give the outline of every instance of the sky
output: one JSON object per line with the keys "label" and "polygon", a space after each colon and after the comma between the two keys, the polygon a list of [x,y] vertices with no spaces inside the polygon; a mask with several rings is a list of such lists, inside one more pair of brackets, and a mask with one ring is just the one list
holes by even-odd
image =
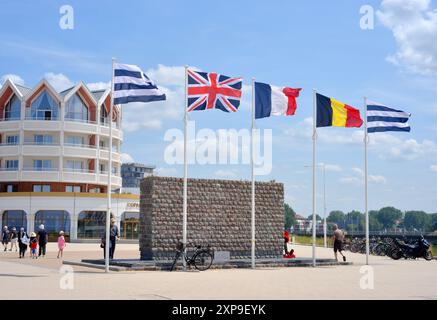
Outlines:
{"label": "sky", "polygon": [[[92,89],[107,88],[111,79],[111,60],[114,56],[118,62],[139,65],[167,95],[167,101],[146,104],[134,103],[123,106],[123,127],[125,134],[122,149],[124,160],[156,165],[156,175],[183,177],[183,166],[166,162],[165,155],[171,143],[164,138],[169,129],[183,130],[184,98],[184,66],[244,78],[242,103],[237,113],[229,114],[216,110],[191,113],[190,120],[195,122],[196,132],[201,129],[249,129],[251,124],[251,79],[275,85],[303,88],[294,117],[274,117],[256,121],[260,130],[272,129],[272,138],[263,142],[272,144],[272,170],[270,174],[256,177],[260,181],[274,180],[284,184],[285,199],[300,215],[309,216],[312,211],[312,149],[312,89],[363,110],[363,97],[411,113],[412,133],[371,134],[369,148],[369,209],[378,209],[385,206],[394,206],[402,210],[421,210],[437,213],[437,41],[437,0],[291,1],[225,1],[216,2],[187,0],[133,1],[65,1],[2,0],[0,4],[0,85],[8,77],[21,84],[32,87],[45,77],[59,91],[82,81]],[[364,162],[363,129],[337,128],[323,128],[318,131],[317,162],[326,166],[326,210],[364,210]],[[251,169],[249,164],[203,165],[198,163],[189,166],[189,177],[251,180]],[[66,14],[59,9],[66,4],[73,8],[74,29],[62,29],[59,22]],[[323,215],[323,175],[319,169],[317,179],[318,214]],[[370,27],[373,19],[373,28],[362,28],[363,21]]]}

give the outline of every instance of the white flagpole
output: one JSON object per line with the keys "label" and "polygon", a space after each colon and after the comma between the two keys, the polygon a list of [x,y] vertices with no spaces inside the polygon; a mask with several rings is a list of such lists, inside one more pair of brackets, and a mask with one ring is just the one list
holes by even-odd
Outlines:
{"label": "white flagpole", "polygon": [[323,178],[324,196],[324,218],[323,223],[324,241],[324,247],[327,248],[327,213],[326,208],[327,210],[326,203],[326,165],[324,162],[323,167]]}
{"label": "white flagpole", "polygon": [[255,120],[255,78],[252,78],[252,119],[251,142],[251,175],[252,179],[251,186],[251,263],[253,270],[256,267],[255,262],[255,243],[256,239],[255,234],[255,185],[254,162],[254,157],[255,149],[254,142]]}
{"label": "white flagpole", "polygon": [[313,205],[312,203],[313,209],[313,226],[312,230],[313,232],[312,237],[313,235],[312,255],[313,263],[313,267],[316,267],[316,165],[317,167],[316,160],[316,151],[317,129],[317,101],[316,90],[313,90],[313,147]]}
{"label": "white flagpole", "polygon": [[105,272],[108,273],[109,271],[109,258],[110,236],[110,214],[112,205],[111,204],[111,187],[112,165],[112,122],[113,112],[114,90],[114,70],[115,58],[112,58],[112,63],[111,86],[111,96],[109,118],[109,153],[108,174],[107,197],[107,207],[106,222],[105,257]]}
{"label": "white flagpole", "polygon": [[365,112],[364,111],[365,119],[365,132],[364,136],[365,154],[365,214],[366,234],[366,265],[370,264],[369,263],[370,244],[369,241],[369,223],[368,202],[368,141],[367,120],[367,99],[365,96],[364,100],[364,104]]}
{"label": "white flagpole", "polygon": [[[188,77],[187,73],[188,69],[188,66],[185,66],[185,86],[184,119],[184,169],[183,192],[183,241],[184,253],[186,253],[187,239],[187,181],[188,173],[187,152],[188,134],[187,130],[188,122],[187,102],[188,94],[187,96],[188,84]],[[184,271],[186,271],[186,262],[185,258],[182,258]]]}

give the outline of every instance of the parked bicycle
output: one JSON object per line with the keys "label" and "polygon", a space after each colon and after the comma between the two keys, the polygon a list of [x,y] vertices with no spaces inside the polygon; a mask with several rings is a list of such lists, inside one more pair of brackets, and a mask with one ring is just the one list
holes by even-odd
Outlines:
{"label": "parked bicycle", "polygon": [[197,270],[202,271],[208,270],[211,266],[213,262],[214,257],[214,253],[209,244],[204,248],[200,245],[191,245],[195,249],[192,255],[190,257],[188,254],[183,243],[178,241],[175,258],[171,267],[170,271],[173,271],[181,255],[183,260],[184,258],[188,266],[190,267],[193,265]]}

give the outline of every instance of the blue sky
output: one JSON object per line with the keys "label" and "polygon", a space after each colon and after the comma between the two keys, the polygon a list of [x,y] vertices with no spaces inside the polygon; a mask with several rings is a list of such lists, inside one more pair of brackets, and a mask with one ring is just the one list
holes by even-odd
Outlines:
{"label": "blue sky", "polygon": [[[216,110],[191,114],[197,128],[226,129],[248,128],[250,124],[250,78],[255,77],[260,81],[280,86],[303,87],[296,116],[264,119],[257,122],[258,128],[273,128],[273,172],[259,180],[274,180],[285,183],[285,200],[299,213],[308,216],[311,212],[311,170],[304,167],[312,163],[311,143],[312,89],[359,108],[363,106],[363,96],[412,113],[410,134],[380,134],[371,136],[369,163],[371,176],[369,205],[373,210],[390,204],[404,210],[416,209],[436,213],[437,191],[437,45],[437,2],[431,0],[325,1],[223,1],[213,4],[208,1],[105,1],[105,5],[100,1],[21,1],[3,0],[0,5],[0,77],[12,76],[31,87],[45,76],[59,89],[83,80],[92,88],[104,87],[110,81],[111,57],[116,57],[119,62],[140,65],[170,97],[163,103],[126,105],[123,112],[125,133],[123,151],[128,159],[156,165],[158,174],[182,176],[182,166],[165,164],[164,151],[168,144],[162,140],[167,129],[182,128],[183,106],[183,65],[189,65],[201,69],[245,78],[245,89],[242,105],[236,114],[226,114]],[[362,129],[323,128],[319,131],[318,161],[327,164],[327,210],[364,209],[362,175],[364,167]],[[190,176],[235,179],[250,179],[250,167],[246,165],[190,165]],[[74,10],[74,30],[62,30],[59,26],[60,6],[70,4]],[[360,7],[369,4],[375,11],[373,30],[360,29]],[[319,175],[319,197],[321,201],[322,179]]]}

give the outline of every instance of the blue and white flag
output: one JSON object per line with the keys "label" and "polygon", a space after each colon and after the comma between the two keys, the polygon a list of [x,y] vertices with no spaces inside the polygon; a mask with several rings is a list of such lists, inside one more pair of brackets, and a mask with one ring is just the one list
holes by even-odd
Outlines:
{"label": "blue and white flag", "polygon": [[378,103],[368,102],[367,105],[367,127],[368,133],[395,131],[410,132],[411,129],[408,121],[411,116],[411,114],[407,112],[390,108],[384,105]]}
{"label": "blue and white flag", "polygon": [[132,102],[149,102],[166,100],[165,94],[159,90],[157,86],[153,83],[138,66],[134,65],[122,64],[114,63],[114,104],[124,104]]}

